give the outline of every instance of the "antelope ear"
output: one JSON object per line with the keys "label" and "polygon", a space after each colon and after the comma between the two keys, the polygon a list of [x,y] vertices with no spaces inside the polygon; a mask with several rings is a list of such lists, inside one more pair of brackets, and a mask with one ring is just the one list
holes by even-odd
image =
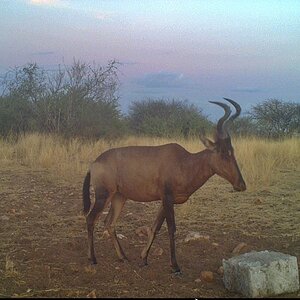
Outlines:
{"label": "antelope ear", "polygon": [[200,135],[200,139],[206,148],[213,151],[216,150],[216,146],[215,143],[210,140],[209,139],[205,137]]}

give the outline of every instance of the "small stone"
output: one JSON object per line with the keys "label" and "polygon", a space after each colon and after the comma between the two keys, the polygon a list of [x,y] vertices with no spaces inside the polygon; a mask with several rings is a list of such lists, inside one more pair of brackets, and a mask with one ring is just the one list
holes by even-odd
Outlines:
{"label": "small stone", "polygon": [[217,271],[218,274],[222,276],[223,276],[224,272],[224,267],[222,266],[220,266]]}
{"label": "small stone", "polygon": [[258,198],[254,201],[254,204],[258,205],[262,204],[262,200]]}
{"label": "small stone", "polygon": [[143,226],[138,228],[135,230],[135,232],[139,237],[146,237],[144,236],[148,237],[151,231],[151,229],[147,226]]}
{"label": "small stone", "polygon": [[195,281],[196,283],[200,283],[202,281],[200,280],[202,279],[199,278],[195,279]]}
{"label": "small stone", "polygon": [[241,253],[241,250],[247,246],[247,244],[243,242],[240,243],[233,249],[232,253],[233,255],[237,255]]}
{"label": "small stone", "polygon": [[212,246],[217,247],[219,246],[219,244],[215,242],[214,243],[213,241]]}
{"label": "small stone", "polygon": [[110,238],[110,234],[109,234],[108,230],[105,230],[102,235],[102,237],[108,239],[106,238]]}
{"label": "small stone", "polygon": [[204,281],[208,282],[212,282],[214,280],[214,276],[212,272],[210,271],[202,271],[200,274],[200,279],[202,279]]}
{"label": "small stone", "polygon": [[210,238],[210,236],[208,235],[203,235],[198,232],[190,232],[183,241],[187,242],[195,240],[209,240]]}
{"label": "small stone", "polygon": [[155,248],[153,251],[152,255],[157,256],[161,256],[163,253],[164,252],[162,248],[158,247],[159,248]]}
{"label": "small stone", "polygon": [[127,237],[125,235],[121,234],[117,234],[117,238],[122,239],[126,239]]}
{"label": "small stone", "polygon": [[8,221],[9,219],[9,217],[5,216],[1,216],[0,219],[2,221]]}

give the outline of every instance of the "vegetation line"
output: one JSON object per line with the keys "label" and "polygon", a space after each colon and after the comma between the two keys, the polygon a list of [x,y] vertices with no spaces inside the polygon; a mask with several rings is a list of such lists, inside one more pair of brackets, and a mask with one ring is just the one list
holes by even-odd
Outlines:
{"label": "vegetation line", "polygon": [[[48,71],[33,63],[13,69],[0,78],[0,121],[0,136],[17,135],[27,133],[38,132],[44,134],[55,134],[65,137],[72,137],[105,138],[110,140],[131,135],[145,135],[153,137],[182,137],[186,138],[198,136],[201,129],[211,132],[214,127],[213,123],[198,105],[190,104],[187,100],[160,98],[140,99],[130,104],[128,112],[125,116],[120,110],[120,103],[118,71],[118,62],[110,61],[106,66],[92,65],[74,60],[73,65],[60,67],[55,71]],[[275,98],[267,100],[252,107],[248,112],[244,111],[242,116],[234,123],[231,129],[231,134],[241,136],[255,136],[277,138],[300,135],[300,104],[296,103],[283,101]],[[241,103],[243,99],[235,99]]]}
{"label": "vegetation line", "polygon": [[[0,139],[0,159],[2,163],[11,164],[14,162],[26,165],[35,168],[44,168],[56,175],[60,175],[67,180],[73,180],[75,176],[83,177],[92,161],[103,152],[113,147],[117,147],[135,145],[158,145],[173,142],[179,143],[189,151],[193,153],[203,150],[203,146],[198,138],[191,138],[187,139],[181,138],[157,138],[130,136],[118,139],[112,142],[104,139],[99,139],[94,141],[75,138],[66,140],[56,135],[49,135],[33,133],[22,135],[17,140]],[[237,159],[242,172],[247,183],[248,189],[254,189],[266,187],[276,184],[281,177],[280,169],[289,169],[300,172],[300,139],[295,137],[278,140],[265,139],[254,137],[245,137],[243,138],[235,138],[233,141]]]}

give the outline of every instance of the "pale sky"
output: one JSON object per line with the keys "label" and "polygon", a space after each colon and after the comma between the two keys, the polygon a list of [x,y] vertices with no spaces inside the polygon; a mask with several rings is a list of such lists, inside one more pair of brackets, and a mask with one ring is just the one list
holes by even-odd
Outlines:
{"label": "pale sky", "polygon": [[110,60],[115,59],[121,62],[119,77],[121,83],[120,94],[121,111],[126,112],[131,101],[142,100],[148,97],[156,98],[163,97],[184,100],[202,107],[205,114],[218,116],[222,114],[222,110],[207,102],[211,100],[218,101],[225,97],[232,98],[241,104],[243,111],[258,103],[270,98],[277,98],[285,101],[300,102],[300,0],[218,0],[169,0],[130,0],[0,0],[0,73],[5,72],[8,68],[34,62],[47,69],[55,68],[61,63],[70,64],[74,58],[90,63],[94,62],[104,65]]}

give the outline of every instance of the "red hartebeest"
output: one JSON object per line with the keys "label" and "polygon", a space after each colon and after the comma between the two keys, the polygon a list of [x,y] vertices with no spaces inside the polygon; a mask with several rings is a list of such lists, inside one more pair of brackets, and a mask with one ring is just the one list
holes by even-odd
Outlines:
{"label": "red hartebeest", "polygon": [[[115,226],[126,199],[131,199],[138,202],[163,201],[153,224],[146,247],[142,250],[141,257],[144,265],[147,265],[147,259],[150,248],[165,219],[166,219],[170,241],[171,266],[176,274],[181,272],[176,260],[174,235],[176,230],[174,212],[174,204],[182,204],[212,176],[216,174],[230,182],[235,190],[240,191],[246,190],[246,186],[236,161],[230,137],[227,130],[228,124],[238,117],[241,111],[240,106],[232,100],[224,98],[236,107],[236,113],[229,118],[231,111],[228,105],[218,102],[210,102],[221,106],[225,112],[223,117],[219,119],[214,143],[201,134],[200,138],[207,149],[198,153],[190,153],[179,145],[174,143],[158,146],[133,146],[111,149],[101,154],[91,165],[83,183],[83,204],[86,217],[88,236],[88,256],[91,262],[97,264],[94,252],[93,235],[95,222],[105,207],[111,202],[110,210],[105,220],[105,227],[110,234],[118,256],[122,260],[126,258],[116,235]],[[95,202],[93,207],[90,211],[90,184],[95,190]]]}

